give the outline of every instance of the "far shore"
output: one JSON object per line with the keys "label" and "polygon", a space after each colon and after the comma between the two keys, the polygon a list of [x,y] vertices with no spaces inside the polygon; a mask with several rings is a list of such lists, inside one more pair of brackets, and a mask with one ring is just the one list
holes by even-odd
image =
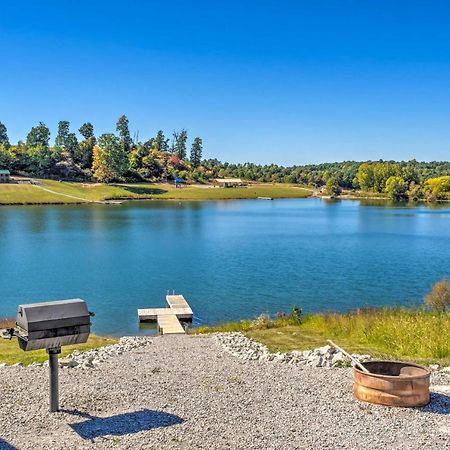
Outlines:
{"label": "far shore", "polygon": [[[319,193],[312,187],[281,183],[250,183],[246,186],[233,188],[221,188],[210,185],[184,185],[177,187],[170,183],[122,183],[108,184],[73,182],[62,182],[44,179],[28,182],[0,184],[0,206],[51,205],[68,205],[117,203],[126,201],[145,200],[202,201],[256,199],[311,198],[354,200],[371,200],[390,201],[388,197],[382,194],[364,193],[366,192],[357,193],[345,191],[340,196],[332,197]],[[421,199],[414,203],[426,201]]]}
{"label": "far shore", "polygon": [[93,203],[102,203],[141,200],[175,200],[179,201],[256,199],[260,197],[269,198],[306,198],[312,196],[313,190],[306,187],[289,184],[277,184],[261,183],[249,184],[245,187],[229,188],[221,188],[210,185],[184,185],[177,187],[169,183],[125,183],[107,184],[72,182],[62,182],[41,179],[35,180],[31,183],[12,183],[0,185],[0,205],[67,205]]}

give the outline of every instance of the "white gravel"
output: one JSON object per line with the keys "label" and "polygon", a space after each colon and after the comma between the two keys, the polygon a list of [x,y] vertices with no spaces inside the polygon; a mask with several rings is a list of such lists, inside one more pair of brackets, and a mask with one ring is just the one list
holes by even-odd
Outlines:
{"label": "white gravel", "polygon": [[92,367],[64,368],[60,370],[60,401],[63,412],[52,414],[48,412],[48,370],[44,367],[9,367],[0,369],[0,449],[209,449],[441,449],[450,448],[450,374],[438,373],[432,375],[433,401],[428,407],[415,409],[389,408],[357,402],[352,395],[351,369],[324,368],[259,360],[243,360],[226,352],[214,336],[165,336],[147,339],[148,345],[140,345],[107,357],[100,356]]}

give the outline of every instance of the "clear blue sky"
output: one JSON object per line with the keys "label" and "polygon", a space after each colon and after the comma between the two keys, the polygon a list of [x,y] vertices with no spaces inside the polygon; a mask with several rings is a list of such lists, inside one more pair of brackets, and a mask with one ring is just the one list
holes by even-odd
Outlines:
{"label": "clear blue sky", "polygon": [[182,127],[187,128],[191,138],[199,134],[205,141],[205,156],[236,162],[295,164],[353,159],[450,159],[450,5],[448,1],[347,0],[311,1],[153,1],[4,1],[0,4],[0,120],[6,124],[12,141],[24,138],[28,130],[41,119],[50,127],[53,141],[58,120],[69,120],[75,129],[84,121],[92,121],[97,134],[114,130],[115,121],[122,113],[128,116],[132,132],[138,131],[141,139],[151,136],[160,128],[169,133]]}

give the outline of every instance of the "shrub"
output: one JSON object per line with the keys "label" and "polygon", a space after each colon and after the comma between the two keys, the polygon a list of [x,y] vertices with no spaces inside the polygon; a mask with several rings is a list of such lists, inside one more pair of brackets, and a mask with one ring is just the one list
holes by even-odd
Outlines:
{"label": "shrub", "polygon": [[253,320],[251,325],[253,329],[267,329],[273,327],[274,324],[272,319],[266,314],[262,314],[259,316],[254,320]]}
{"label": "shrub", "polygon": [[291,312],[288,318],[290,324],[293,325],[298,325],[302,323],[302,309],[297,306],[298,305],[293,305],[292,311]]}
{"label": "shrub", "polygon": [[450,284],[447,278],[442,279],[434,284],[431,290],[424,299],[424,303],[428,306],[439,311],[445,312],[450,306]]}

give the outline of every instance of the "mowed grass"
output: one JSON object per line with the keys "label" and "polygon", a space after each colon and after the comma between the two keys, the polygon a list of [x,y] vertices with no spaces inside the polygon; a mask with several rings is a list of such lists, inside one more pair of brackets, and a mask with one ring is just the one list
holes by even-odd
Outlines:
{"label": "mowed grass", "polygon": [[226,331],[242,331],[249,337],[268,346],[271,351],[307,350],[328,344],[326,339],[331,339],[350,352],[370,354],[377,358],[398,359],[426,364],[437,363],[444,366],[450,365],[450,314],[432,312],[420,309],[397,309],[387,308],[363,310],[346,314],[317,314],[305,316],[300,325],[291,325],[284,319],[272,320],[265,326],[255,326],[255,321],[245,321],[220,325],[216,327],[198,329],[197,332]]}
{"label": "mowed grass", "polygon": [[[10,340],[0,339],[0,363],[14,364],[20,362],[26,365],[36,362],[41,363],[47,360],[48,356],[45,350],[25,352],[20,349],[16,337]],[[75,350],[86,351],[92,349],[114,344],[119,341],[117,339],[109,337],[104,337],[93,335],[91,334],[87,342],[83,344],[68,346],[62,348],[62,351],[59,357],[67,356]],[[8,320],[0,320],[0,328],[12,327],[15,322]]]}
{"label": "mowed grass", "polygon": [[284,198],[305,198],[311,196],[311,191],[294,185],[274,184],[253,184],[246,187],[236,188],[217,188],[208,186],[204,187],[187,186],[177,189],[172,186],[163,193],[154,196],[154,198],[182,200],[215,200],[238,199],[255,199],[259,197]]}
{"label": "mowed grass", "polygon": [[39,187],[27,184],[0,184],[0,204],[45,204],[76,203],[77,199],[72,199],[67,197],[63,198],[59,195],[47,192],[39,188]]}
{"label": "mowed grass", "polygon": [[178,189],[172,184],[156,184],[150,183],[128,184],[108,184],[60,182],[49,180],[40,180],[40,186],[25,184],[0,184],[0,204],[64,204],[90,202],[99,202],[107,200],[136,199],[196,200],[253,199],[259,197],[286,198],[304,198],[311,195],[311,191],[294,185],[278,184],[256,184],[241,188],[215,188],[211,186],[184,186]]}

